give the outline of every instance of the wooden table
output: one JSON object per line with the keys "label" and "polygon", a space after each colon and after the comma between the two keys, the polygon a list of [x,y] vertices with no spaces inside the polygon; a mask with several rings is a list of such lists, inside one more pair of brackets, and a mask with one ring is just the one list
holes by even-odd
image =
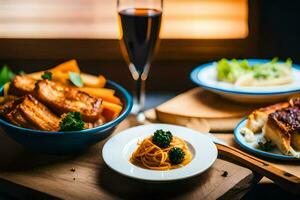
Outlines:
{"label": "wooden table", "polygon": [[[297,176],[300,177],[300,165],[295,164],[295,162],[294,161],[290,162],[282,162],[274,160],[266,160],[271,163],[275,166],[279,168]],[[218,133],[214,135],[223,140],[228,144],[231,146],[241,149],[239,145],[234,141],[234,137],[233,134],[223,133]],[[265,177],[262,178],[260,182],[262,184],[269,183],[273,183],[271,180]]]}
{"label": "wooden table", "polygon": [[[158,198],[187,199],[213,199],[220,198],[239,199],[260,179],[249,170],[221,159],[218,159],[211,169],[199,176],[183,181],[161,184],[154,184],[138,181],[122,176],[108,168],[103,162],[101,155],[101,149],[105,141],[101,142],[94,146],[88,151],[80,155],[64,157],[46,156],[32,153],[24,149],[9,138],[2,132],[0,132],[0,188],[9,195],[17,199],[22,198],[30,199],[34,198],[43,199],[61,198],[66,199],[143,199],[147,198],[152,199]],[[115,133],[129,126],[128,122],[126,119],[117,129]],[[226,177],[222,176],[225,170],[230,174]]]}

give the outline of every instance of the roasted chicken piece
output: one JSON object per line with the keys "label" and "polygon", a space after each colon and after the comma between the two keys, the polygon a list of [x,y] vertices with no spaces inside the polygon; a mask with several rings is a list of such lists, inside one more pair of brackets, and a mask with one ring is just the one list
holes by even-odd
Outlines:
{"label": "roasted chicken piece", "polygon": [[93,97],[84,92],[79,91],[75,88],[63,85],[59,83],[54,82],[47,80],[42,80],[37,82],[34,92],[35,97],[42,102],[51,108],[52,110],[60,115],[64,113],[73,112],[80,112],[84,121],[89,122],[95,122],[100,119],[102,110],[102,105],[101,107],[102,100],[98,98]]}
{"label": "roasted chicken piece", "polygon": [[18,126],[27,128],[43,130],[48,131],[59,131],[59,124],[60,118],[51,112],[46,106],[41,103],[31,95],[26,95],[16,100],[8,102],[0,108],[0,114],[12,123]]}
{"label": "roasted chicken piece", "polygon": [[261,108],[254,111],[248,116],[248,118],[246,126],[249,129],[254,133],[257,133],[261,131],[265,123],[267,122],[269,114],[270,114],[280,109],[289,107],[291,105],[287,102],[282,102],[284,103],[280,103],[276,104],[266,107]]}
{"label": "roasted chicken piece", "polygon": [[295,106],[294,107],[290,107],[278,110],[270,114],[266,123],[263,128],[264,135],[267,140],[271,140],[273,144],[277,146],[283,154],[288,155],[295,155],[296,153],[294,149],[300,149],[299,141],[300,137],[294,137],[299,134],[300,130],[300,108]]}
{"label": "roasted chicken piece", "polygon": [[28,76],[22,76],[18,75],[11,81],[10,86],[8,91],[8,95],[9,94],[17,96],[23,96],[27,94],[32,93],[35,87],[36,80]]}

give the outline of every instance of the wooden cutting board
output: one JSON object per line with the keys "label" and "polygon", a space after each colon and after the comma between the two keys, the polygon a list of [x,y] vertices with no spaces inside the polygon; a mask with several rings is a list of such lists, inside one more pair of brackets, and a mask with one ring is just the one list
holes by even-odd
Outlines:
{"label": "wooden cutting board", "polygon": [[[151,199],[159,197],[165,199],[207,199],[207,200],[220,198],[227,199],[240,199],[257,180],[251,170],[245,168],[221,159],[217,160],[210,169],[201,175],[187,180],[161,184],[154,184],[137,181],[118,174],[107,167],[104,163],[101,156],[101,150],[105,141],[100,142],[84,153],[78,156],[62,157],[48,156],[35,154],[25,150],[9,138],[0,129],[0,191],[18,199],[51,199],[55,198],[70,199]],[[130,120],[125,120],[117,129],[114,134],[116,134],[121,130],[127,128],[132,125]],[[228,175],[224,177],[224,171],[228,171]]]}
{"label": "wooden cutting board", "polygon": [[252,104],[243,104],[229,101],[215,94],[198,87],[181,94],[157,107],[155,110],[157,119],[162,122],[176,124],[185,125],[187,121],[191,118],[196,118],[206,122],[208,126],[210,131],[215,132],[224,132],[232,131],[236,125],[240,120],[251,112],[256,108],[260,107],[262,105]]}

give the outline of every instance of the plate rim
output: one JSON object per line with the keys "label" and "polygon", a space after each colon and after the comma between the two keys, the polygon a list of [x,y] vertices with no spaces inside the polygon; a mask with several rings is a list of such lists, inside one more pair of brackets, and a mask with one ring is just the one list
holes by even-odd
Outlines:
{"label": "plate rim", "polygon": [[[203,173],[213,166],[218,157],[218,151],[216,145],[207,137],[203,135],[201,137],[203,136],[207,138],[208,144],[209,142],[212,146],[214,150],[214,156],[211,163],[204,169],[200,172],[199,172],[185,176],[182,176],[164,179],[154,179],[142,177],[138,177],[133,175],[127,174],[129,173],[124,173],[120,170],[118,170],[113,167],[106,161],[104,153],[104,150],[110,140],[120,134],[121,134],[129,129],[135,128],[138,127],[148,126],[155,125],[159,125],[177,127],[188,129],[194,132],[199,132],[197,131],[183,126],[173,125],[175,124],[159,123],[152,123],[150,124],[142,125],[131,127],[122,131],[116,135],[110,138],[104,145],[102,149],[102,157],[105,164],[111,169],[117,173],[118,173],[124,176],[134,179],[148,182],[152,182],[156,183],[163,182],[170,182],[175,181],[182,180],[194,177]],[[157,171],[157,173],[161,173],[161,171]],[[198,134],[201,135],[200,131]],[[156,170],[151,170],[152,172]],[[137,166],[134,167],[138,168]]]}
{"label": "plate rim", "polygon": [[244,149],[245,150],[249,152],[262,157],[274,159],[278,160],[293,161],[300,161],[300,159],[296,158],[292,156],[276,154],[264,151],[258,149],[252,148],[246,145],[238,138],[238,134],[240,134],[239,129],[246,123],[247,119],[245,116],[239,123],[238,123],[234,129],[234,138],[238,145]]}
{"label": "plate rim", "polygon": [[[259,92],[255,92],[249,91],[249,92],[238,90],[232,89],[228,89],[220,88],[217,86],[213,86],[206,83],[198,79],[198,75],[200,71],[204,69],[213,65],[213,64],[218,61],[215,61],[203,64],[202,64],[193,69],[190,74],[190,79],[196,84],[206,89],[218,91],[227,93],[232,94],[252,95],[262,96],[271,95],[275,95],[286,94],[295,93],[300,91],[300,87],[299,89],[294,89],[286,91],[281,91],[265,92],[263,91]],[[265,62],[263,63],[272,61],[269,59],[268,59],[247,59],[248,61],[253,62]],[[300,71],[300,65],[294,64],[292,64],[292,68],[296,69],[296,70]],[[236,59],[239,61],[244,60],[242,59]],[[278,62],[282,62],[284,61],[280,61]]]}

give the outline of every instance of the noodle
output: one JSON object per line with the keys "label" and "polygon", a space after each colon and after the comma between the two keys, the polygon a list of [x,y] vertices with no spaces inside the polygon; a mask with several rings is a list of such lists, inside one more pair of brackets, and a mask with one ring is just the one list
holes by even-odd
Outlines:
{"label": "noodle", "polygon": [[[145,139],[141,142],[140,142],[138,147],[132,155],[131,160],[130,158],[131,163],[147,169],[160,170],[168,170],[178,168],[186,165],[191,161],[192,157],[192,155],[187,146],[185,142],[181,139],[177,137],[173,136],[173,138],[171,142],[169,147],[165,148],[161,148],[153,143],[151,137]],[[172,165],[168,157],[168,152],[174,147],[178,147],[182,149],[185,154],[185,156],[183,162],[177,165]]]}

